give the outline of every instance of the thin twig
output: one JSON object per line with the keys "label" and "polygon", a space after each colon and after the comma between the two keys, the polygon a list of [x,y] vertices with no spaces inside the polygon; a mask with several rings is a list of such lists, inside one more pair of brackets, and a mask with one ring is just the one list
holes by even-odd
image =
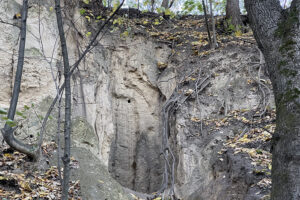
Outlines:
{"label": "thin twig", "polygon": [[199,98],[198,88],[199,80],[200,82],[201,73],[202,71],[200,67],[199,66],[199,71],[197,80],[195,84],[196,96],[197,103],[199,110],[199,116],[200,114],[199,118],[201,123],[200,124],[200,129],[202,135],[202,119],[201,106]]}

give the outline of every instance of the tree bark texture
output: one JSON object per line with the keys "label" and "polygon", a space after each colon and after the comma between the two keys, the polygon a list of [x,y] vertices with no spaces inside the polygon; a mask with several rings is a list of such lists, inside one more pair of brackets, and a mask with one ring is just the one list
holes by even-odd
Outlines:
{"label": "tree bark texture", "polygon": [[300,199],[300,106],[300,32],[299,28],[300,6],[300,0],[293,0],[290,8],[285,10],[281,8],[279,0],[245,0],[245,6],[248,13],[251,26],[256,40],[260,49],[264,54],[272,83],[275,98],[277,119],[276,120],[276,129],[272,141],[272,185],[271,200],[293,200]]}
{"label": "tree bark texture", "polygon": [[104,0],[93,0],[92,3],[92,4],[94,8],[99,8],[97,9],[102,10],[104,8],[103,1]]}
{"label": "tree bark texture", "polygon": [[202,4],[204,12],[205,20],[206,27],[208,35],[209,43],[211,47],[212,45],[211,35],[210,32],[209,27],[208,18],[206,10],[206,5],[204,1],[205,0],[202,0]]}
{"label": "tree bark texture", "polygon": [[227,0],[226,5],[226,19],[231,21],[231,25],[232,24],[236,27],[238,27],[242,25],[242,20],[240,10],[239,4],[239,0]]}
{"label": "tree bark texture", "polygon": [[168,9],[169,4],[169,0],[163,0],[161,6],[162,7],[166,9]]}
{"label": "tree bark texture", "polygon": [[[16,71],[14,84],[13,93],[10,103],[10,105],[7,117],[8,119],[13,121],[15,116],[21,85],[22,76],[24,61],[25,46],[26,38],[26,25],[28,9],[28,0],[23,0],[23,3],[21,15],[21,24],[20,41],[19,45],[18,58],[17,69]],[[34,147],[23,143],[15,138],[14,135],[14,128],[12,128],[7,122],[2,130],[2,134],[4,139],[9,146],[18,151],[26,154],[31,157],[35,159],[37,158],[37,151],[36,153]]]}
{"label": "tree bark texture", "polygon": [[211,20],[212,24],[213,40],[211,46],[212,49],[215,49],[217,44],[216,33],[215,24],[215,20],[213,11],[212,0],[208,1],[210,2],[210,8]]}
{"label": "tree bark texture", "polygon": [[67,200],[68,198],[69,183],[70,177],[70,149],[71,141],[70,137],[71,129],[71,93],[70,76],[71,78],[70,69],[66,40],[63,27],[62,12],[61,14],[60,0],[55,0],[56,18],[57,16],[57,24],[59,32],[61,47],[62,54],[63,58],[64,69],[65,89],[65,111],[64,134],[64,138],[65,142],[64,147],[64,153],[63,160],[64,168],[63,175],[62,196],[62,200]]}

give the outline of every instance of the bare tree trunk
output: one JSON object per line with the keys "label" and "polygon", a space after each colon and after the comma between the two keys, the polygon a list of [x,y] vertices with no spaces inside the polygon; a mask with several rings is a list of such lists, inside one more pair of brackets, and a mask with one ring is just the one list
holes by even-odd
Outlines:
{"label": "bare tree trunk", "polygon": [[300,43],[299,19],[300,15],[300,0],[293,0],[290,9],[285,11],[281,8],[279,0],[245,0],[245,5],[249,16],[250,22],[254,35],[259,47],[264,54],[273,87],[276,105],[276,130],[273,136],[272,143],[272,185],[271,200],[281,200],[285,199],[292,200],[298,200],[300,197],[300,112]]}
{"label": "bare tree trunk", "polygon": [[204,10],[205,22],[208,35],[209,42],[210,46],[212,46],[212,42],[209,28],[208,18],[206,9],[206,5],[204,1],[205,0],[202,0],[203,10]]}
{"label": "bare tree trunk", "polygon": [[162,7],[166,9],[168,9],[169,4],[169,0],[163,0],[161,6]]}
{"label": "bare tree trunk", "polygon": [[60,139],[61,127],[61,97],[59,97],[58,110],[57,127],[57,157],[58,160],[57,161],[58,174],[61,185],[63,185],[62,173],[60,172],[62,171],[61,168],[61,143]]}
{"label": "bare tree trunk", "polygon": [[98,0],[100,8],[102,9],[104,7],[103,2],[102,0]]}
{"label": "bare tree trunk", "polygon": [[213,11],[212,4],[212,0],[208,1],[210,2],[210,7],[211,19],[212,23],[213,37],[213,42],[211,46],[212,50],[213,49],[215,48],[217,43],[216,38],[215,22]]}
{"label": "bare tree trunk", "polygon": [[151,0],[151,12],[154,12],[154,8],[155,0]]}
{"label": "bare tree trunk", "polygon": [[[21,16],[21,28],[19,49],[18,56],[17,70],[16,71],[14,85],[13,92],[7,117],[9,120],[13,121],[15,116],[21,86],[21,82],[24,62],[25,43],[26,41],[26,25],[28,10],[28,0],[23,0],[23,4]],[[15,138],[14,135],[14,131],[15,129],[11,127],[7,122],[4,127],[1,131],[4,139],[7,144],[12,148],[18,151],[26,154],[36,160],[38,156],[38,152],[35,151],[34,147],[23,143]]]}
{"label": "bare tree trunk", "polygon": [[226,19],[231,21],[231,25],[232,23],[236,28],[240,28],[238,27],[242,26],[242,20],[240,10],[239,4],[239,0],[227,0],[226,7]]}
{"label": "bare tree trunk", "polygon": [[59,32],[62,53],[64,66],[65,91],[65,112],[64,133],[64,140],[65,138],[64,151],[63,161],[64,167],[63,175],[62,196],[62,200],[67,200],[68,198],[69,183],[70,177],[70,147],[71,143],[70,139],[71,127],[71,97],[70,72],[70,68],[67,47],[66,40],[64,32],[63,25],[61,9],[60,4],[60,0],[55,0],[55,5],[57,20],[57,24]]}
{"label": "bare tree trunk", "polygon": [[101,11],[104,7],[103,2],[103,0],[93,0],[92,3],[94,7],[100,9]]}

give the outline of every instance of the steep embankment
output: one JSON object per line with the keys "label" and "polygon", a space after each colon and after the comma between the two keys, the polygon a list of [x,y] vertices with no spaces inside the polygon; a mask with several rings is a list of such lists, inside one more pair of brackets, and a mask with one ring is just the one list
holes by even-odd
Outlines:
{"label": "steep embankment", "polygon": [[[270,183],[270,157],[269,148],[270,132],[274,131],[274,110],[270,82],[265,76],[264,66],[250,33],[244,37],[218,36],[219,47],[215,50],[209,51],[202,17],[191,17],[168,21],[141,14],[141,18],[130,19],[120,16],[111,28],[118,31],[105,34],[84,60],[73,76],[73,142],[76,154],[75,159],[79,160],[79,172],[84,174],[73,177],[81,180],[83,197],[94,199],[101,198],[91,194],[101,194],[102,198],[120,198],[119,196],[95,192],[107,190],[108,184],[104,187],[96,178],[88,182],[84,181],[86,171],[95,170],[86,175],[91,177],[99,170],[105,170],[99,161],[91,161],[96,157],[101,161],[111,174],[122,186],[144,193],[151,193],[160,189],[165,168],[162,141],[166,119],[170,119],[168,125],[170,130],[167,134],[171,149],[175,156],[174,175],[176,197],[184,199],[259,199],[268,194]],[[61,68],[59,49],[54,13],[49,9],[51,5],[45,2],[40,9],[35,3],[30,9],[28,24],[28,38],[20,105],[39,105],[31,116],[45,113],[51,97],[55,96],[55,89],[52,77],[56,77]],[[14,71],[17,55],[18,28],[1,23],[0,28],[3,32],[0,37],[0,76],[3,83],[0,87],[0,106],[7,107],[10,98]],[[85,17],[80,17],[78,8],[68,3],[68,12],[65,17],[70,57],[74,63],[89,39],[88,32],[92,34],[99,25],[96,19],[89,20]],[[16,1],[12,1],[5,6],[1,5],[1,18],[17,23],[9,17],[20,11],[20,6]],[[38,118],[22,122],[24,128],[17,130],[20,134],[36,132],[39,127]],[[46,140],[53,140],[55,136],[55,120],[49,122]],[[92,160],[86,160],[79,151],[82,147],[92,152]],[[171,112],[166,117],[162,111],[166,102],[172,102]],[[112,193],[122,193],[118,186],[111,186],[117,188]],[[75,25],[69,21],[76,19]],[[85,162],[92,162],[90,167]],[[106,178],[108,174],[100,173]],[[102,166],[97,169],[91,166]],[[108,182],[114,181],[104,178]]]}

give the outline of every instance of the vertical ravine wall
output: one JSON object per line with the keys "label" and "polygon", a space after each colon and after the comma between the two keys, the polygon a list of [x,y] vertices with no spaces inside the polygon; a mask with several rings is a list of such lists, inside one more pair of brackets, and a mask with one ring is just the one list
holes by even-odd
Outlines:
{"label": "vertical ravine wall", "polygon": [[[159,189],[162,180],[163,161],[161,155],[161,140],[160,119],[163,95],[160,91],[158,85],[158,81],[160,74],[157,63],[166,63],[171,50],[166,46],[147,41],[142,37],[129,38],[116,41],[109,37],[104,38],[101,45],[97,46],[87,60],[92,60],[85,63],[86,69],[81,71],[81,76],[84,76],[82,87],[79,79],[75,79],[74,90],[80,91],[80,87],[83,88],[87,117],[88,121],[92,124],[99,139],[99,156],[106,164],[113,177],[121,183],[122,185],[141,192],[153,192]],[[79,99],[75,99],[75,112],[79,115],[83,115],[82,102],[82,96],[79,91],[78,98]]]}

